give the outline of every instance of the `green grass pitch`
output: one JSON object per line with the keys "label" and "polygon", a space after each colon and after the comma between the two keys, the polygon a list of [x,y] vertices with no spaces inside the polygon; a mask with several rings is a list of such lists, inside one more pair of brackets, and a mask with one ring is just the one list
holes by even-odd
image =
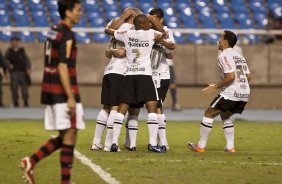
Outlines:
{"label": "green grass pitch", "polygon": [[[179,184],[183,183],[200,184],[216,184],[220,183],[237,184],[249,184],[282,183],[282,124],[278,122],[251,122],[239,121],[235,122],[235,142],[237,153],[233,154],[223,152],[225,140],[222,128],[220,122],[215,122],[207,144],[206,153],[195,153],[187,150],[186,145],[188,141],[194,142],[198,140],[199,134],[199,122],[167,122],[167,133],[170,149],[167,153],[163,154],[152,153],[148,153],[146,149],[148,138],[148,132],[146,124],[142,121],[139,125],[137,144],[138,152],[130,152],[123,150],[119,153],[97,152],[90,151],[89,146],[92,140],[95,126],[94,121],[87,121],[87,126],[86,130],[80,131],[76,149],[81,153],[85,155],[92,160],[92,162],[100,166],[117,180],[123,183],[132,183],[137,184],[142,183],[163,184],[168,183]],[[34,121],[18,120],[5,121],[1,119],[0,124],[0,184],[16,184],[23,183],[21,179],[21,174],[18,164],[20,159],[31,154],[52,135],[56,134],[56,132],[47,132],[43,130],[43,120]],[[35,169],[35,179],[38,184],[50,184],[59,183],[60,175],[59,156],[59,152],[55,152],[54,154],[40,162]],[[88,167],[84,165],[77,159],[75,158],[72,179],[75,184],[90,184],[105,183],[101,178]],[[124,126],[120,138],[120,146],[124,141]]]}

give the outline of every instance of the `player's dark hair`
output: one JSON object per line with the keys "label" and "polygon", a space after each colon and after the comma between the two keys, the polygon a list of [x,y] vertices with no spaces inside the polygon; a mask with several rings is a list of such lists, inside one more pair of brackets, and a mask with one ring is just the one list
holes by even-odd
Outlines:
{"label": "player's dark hair", "polygon": [[61,19],[65,19],[66,15],[66,11],[68,10],[72,11],[75,5],[75,4],[79,4],[81,3],[80,0],[58,0],[58,11],[61,18]]}
{"label": "player's dark hair", "polygon": [[227,40],[228,43],[231,48],[232,46],[232,48],[236,45],[237,41],[237,37],[235,33],[231,31],[227,30],[224,31],[225,35],[224,33],[224,39]]}
{"label": "player's dark hair", "polygon": [[155,15],[160,19],[164,17],[164,13],[162,9],[160,8],[154,8],[148,13],[151,15]]}
{"label": "player's dark hair", "polygon": [[14,41],[20,41],[21,39],[20,38],[16,36],[12,36],[10,40],[11,42]]}
{"label": "player's dark hair", "polygon": [[146,20],[149,18],[144,14],[138,14],[133,20],[134,25],[136,30],[138,30],[140,28],[140,24],[141,24]]}

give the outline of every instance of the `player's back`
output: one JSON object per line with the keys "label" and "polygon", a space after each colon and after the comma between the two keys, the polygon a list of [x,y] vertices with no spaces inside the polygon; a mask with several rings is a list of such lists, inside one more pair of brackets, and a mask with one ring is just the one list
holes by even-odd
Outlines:
{"label": "player's back", "polygon": [[151,54],[152,48],[155,42],[154,43],[155,34],[158,34],[159,32],[149,29],[151,30],[142,30],[120,31],[116,31],[114,35],[116,39],[123,41],[125,43],[126,55],[126,67],[127,65],[126,75],[152,75],[151,62],[150,56]]}
{"label": "player's back", "polygon": [[[65,25],[60,23],[60,24],[51,27],[51,28],[48,32],[47,37],[44,48],[45,57],[44,66],[44,72],[42,84],[41,95],[41,103],[48,104],[63,103],[67,101],[67,97],[66,95],[60,79],[58,68],[59,63],[63,63],[67,64],[68,70],[70,76],[70,80],[71,86],[75,96],[76,102],[80,102],[80,98],[79,93],[77,82],[76,61],[77,54],[76,41],[74,36],[74,32],[70,30],[70,28]],[[70,47],[70,52],[68,51],[68,47]]]}
{"label": "player's back", "polygon": [[136,56],[136,55],[138,51],[138,60],[141,60],[150,58],[151,51],[154,44],[154,37],[155,31],[153,30],[132,30],[127,33],[127,40],[126,44],[127,56],[132,62]]}
{"label": "player's back", "polygon": [[[126,57],[122,58],[120,58],[112,56],[110,61],[108,65],[105,68],[104,76],[105,75],[111,73],[119,74],[123,75],[125,71]],[[108,48],[115,49],[120,48],[124,48],[125,45],[124,42],[123,42],[112,37],[109,44]],[[117,30],[121,31],[119,30],[127,31],[134,30],[134,25],[127,23],[125,23],[121,25],[121,27]]]}

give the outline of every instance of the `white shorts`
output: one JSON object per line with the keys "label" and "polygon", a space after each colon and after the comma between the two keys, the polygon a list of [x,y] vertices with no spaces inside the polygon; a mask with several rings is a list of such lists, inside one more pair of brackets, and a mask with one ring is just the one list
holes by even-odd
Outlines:
{"label": "white shorts", "polygon": [[75,116],[71,117],[69,115],[67,112],[67,103],[59,103],[57,104],[51,105],[47,105],[45,109],[45,115],[44,120],[45,126],[45,130],[64,130],[72,128],[77,129],[85,129],[85,123],[83,117],[84,116],[82,104],[77,102],[76,107],[76,112]]}

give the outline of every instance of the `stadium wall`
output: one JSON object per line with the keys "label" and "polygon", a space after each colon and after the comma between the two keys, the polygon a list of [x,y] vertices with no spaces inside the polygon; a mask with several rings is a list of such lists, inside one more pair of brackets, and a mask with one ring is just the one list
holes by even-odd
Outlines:
{"label": "stadium wall", "polygon": [[[216,57],[217,57],[217,45],[198,45],[187,44],[183,45],[177,45],[175,52],[175,57],[174,61],[177,78],[177,82],[179,86],[178,94],[181,107],[196,108],[202,108],[207,106],[213,97],[203,95],[199,92],[203,86],[209,83],[219,81],[219,76]],[[243,51],[253,75],[251,84],[253,87],[252,94],[252,98],[249,104],[249,108],[282,108],[282,95],[281,91],[282,87],[282,51],[281,53],[282,43],[277,43],[269,45],[262,44],[256,45],[242,45]],[[102,80],[104,67],[108,64],[108,59],[103,55],[108,44],[79,44],[78,67],[78,78],[80,85],[82,96],[85,106],[90,107],[96,107],[100,105],[100,85]],[[30,102],[31,106],[39,106],[40,83],[42,78],[43,60],[43,43],[24,43],[23,45],[31,60],[32,64],[32,77],[33,85],[30,89],[30,94],[31,98]],[[10,104],[10,96],[7,82],[4,86],[4,100],[6,104]],[[1,42],[0,48],[4,54],[9,44]],[[166,107],[170,107],[170,96],[168,96]]]}

